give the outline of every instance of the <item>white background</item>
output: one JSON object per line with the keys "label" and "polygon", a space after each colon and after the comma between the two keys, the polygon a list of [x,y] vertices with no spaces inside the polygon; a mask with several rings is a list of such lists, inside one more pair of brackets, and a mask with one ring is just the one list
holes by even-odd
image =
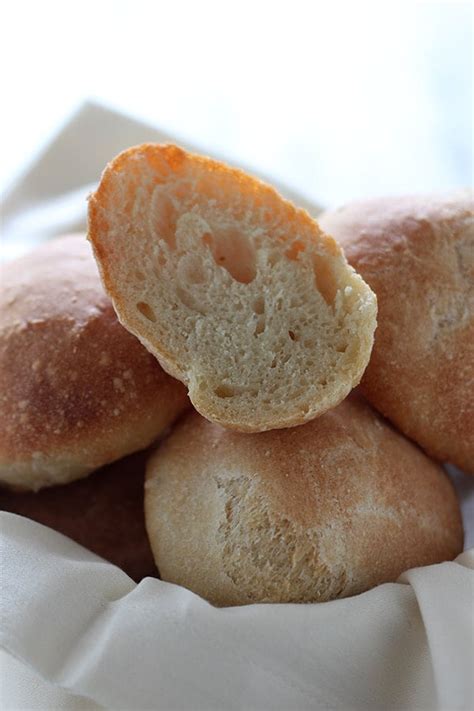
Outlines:
{"label": "white background", "polygon": [[[328,205],[363,195],[444,189],[472,182],[472,4],[468,2],[333,2],[257,0],[175,2],[103,0],[88,1],[18,0],[1,2],[0,61],[3,77],[2,86],[0,188],[4,188],[84,98],[95,98],[147,120],[170,133],[257,168],[284,181],[312,199]],[[94,151],[94,145],[84,145],[84,151]]]}

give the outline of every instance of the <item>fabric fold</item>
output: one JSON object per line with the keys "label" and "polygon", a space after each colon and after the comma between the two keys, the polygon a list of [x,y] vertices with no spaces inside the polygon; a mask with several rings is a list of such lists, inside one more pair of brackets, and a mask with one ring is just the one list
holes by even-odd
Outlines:
{"label": "fabric fold", "polygon": [[469,708],[472,692],[472,677],[466,670],[472,655],[472,596],[474,551],[466,552],[455,561],[405,572],[399,583],[383,585],[356,597],[314,605],[262,605],[217,609],[185,589],[148,577],[137,586],[126,574],[61,535],[34,522],[12,514],[1,513],[3,575],[1,647],[39,673],[47,681],[108,708],[159,709],[282,709],[424,709]]}

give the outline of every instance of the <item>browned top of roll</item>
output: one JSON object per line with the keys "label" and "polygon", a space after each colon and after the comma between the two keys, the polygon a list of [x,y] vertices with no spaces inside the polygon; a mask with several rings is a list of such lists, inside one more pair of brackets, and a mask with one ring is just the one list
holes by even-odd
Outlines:
{"label": "browned top of roll", "polygon": [[104,293],[90,247],[84,236],[74,235],[48,242],[24,257],[2,266],[0,299],[0,480],[15,486],[33,488],[71,479],[150,443],[184,406],[186,399],[184,386],[166,375],[155,359],[118,321],[109,299]]}
{"label": "browned top of roll", "polygon": [[356,594],[383,582],[394,581],[407,568],[449,560],[462,551],[463,534],[459,507],[452,484],[439,465],[430,460],[418,447],[398,433],[359,396],[353,394],[340,405],[304,426],[250,435],[231,432],[209,422],[192,412],[182,420],[148,462],[145,490],[145,518],[151,544],[162,578],[185,586],[219,605],[242,604],[254,602],[301,602],[320,601]]}
{"label": "browned top of roll", "polygon": [[321,216],[322,227],[342,243],[349,262],[358,270],[376,293],[379,306],[378,326],[370,362],[362,382],[364,392],[374,405],[431,454],[442,460],[448,460],[469,471],[474,470],[474,205],[472,192],[465,190],[448,195],[412,196],[371,200],[352,204]]}

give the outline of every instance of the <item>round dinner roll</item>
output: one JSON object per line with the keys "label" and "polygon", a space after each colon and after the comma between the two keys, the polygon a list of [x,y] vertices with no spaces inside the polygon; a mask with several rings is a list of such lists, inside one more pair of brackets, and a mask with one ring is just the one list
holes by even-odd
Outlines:
{"label": "round dinner roll", "polygon": [[37,490],[45,486],[73,481],[110,462],[150,445],[188,404],[185,388],[163,371],[154,357],[127,331],[119,324],[110,301],[103,290],[89,244],[83,235],[74,235],[48,242],[27,255],[1,267],[0,276],[0,482],[17,489]]}
{"label": "round dinner roll", "polygon": [[62,533],[93,552],[119,567],[138,583],[144,577],[158,575],[145,528],[143,504],[143,487],[147,452],[138,452],[98,470],[86,478],[63,486],[45,488],[38,492],[19,492],[0,487],[0,509],[26,517]]}
{"label": "round dinner roll", "polygon": [[370,357],[376,323],[376,297],[358,274],[349,266],[339,245],[321,231],[309,214],[282,198],[272,187],[230,166],[170,145],[144,144],[123,152],[105,168],[99,187],[89,200],[89,235],[104,283],[122,323],[143,342],[170,374],[186,383],[193,406],[205,417],[228,428],[249,432],[294,426],[309,421],[339,403],[360,380]]}
{"label": "round dinner roll", "polygon": [[468,472],[474,472],[474,194],[465,190],[446,195],[396,197],[356,203],[326,214],[321,219],[322,226],[341,243],[348,259],[374,290],[378,300],[378,326],[370,362],[362,381],[363,392],[374,406],[431,455],[443,461],[449,461]]}
{"label": "round dinner roll", "polygon": [[183,419],[148,461],[145,488],[145,521],[155,559],[163,580],[183,585],[218,606],[268,602],[316,602],[354,595],[383,582],[394,581],[407,568],[450,560],[462,551],[463,533],[458,503],[452,485],[444,471],[381,418],[359,395],[351,395],[341,405],[302,427],[250,435],[227,431],[192,412]]}

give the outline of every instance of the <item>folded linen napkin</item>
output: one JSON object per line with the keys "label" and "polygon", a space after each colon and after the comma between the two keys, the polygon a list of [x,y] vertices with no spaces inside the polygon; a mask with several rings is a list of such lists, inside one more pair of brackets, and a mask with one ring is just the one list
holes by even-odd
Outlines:
{"label": "folded linen napkin", "polygon": [[474,571],[474,551],[465,552],[453,562],[411,570],[403,575],[399,583],[382,585],[356,597],[319,604],[252,605],[243,607],[218,609],[183,588],[148,577],[137,586],[126,574],[56,532],[17,515],[1,513],[3,573],[1,646],[44,678],[63,689],[111,709],[148,709],[208,711],[264,709],[287,711],[291,709],[469,709],[474,701],[472,675],[472,602]]}

